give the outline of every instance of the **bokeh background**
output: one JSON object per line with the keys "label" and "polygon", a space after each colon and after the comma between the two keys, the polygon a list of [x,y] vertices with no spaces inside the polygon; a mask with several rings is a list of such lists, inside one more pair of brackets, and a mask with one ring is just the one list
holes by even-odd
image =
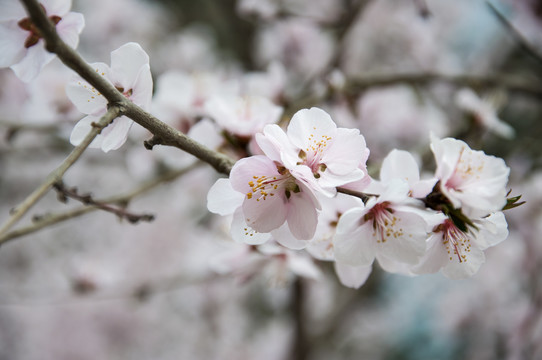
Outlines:
{"label": "bokeh background", "polygon": [[[155,221],[133,225],[106,212],[82,210],[74,217],[11,241],[0,247],[0,359],[42,360],[103,359],[436,359],[542,359],[542,157],[542,4],[534,0],[166,0],[154,1],[132,0],[73,0],[73,10],[84,14],[86,22],[78,49],[87,61],[109,63],[110,52],[128,41],[138,42],[149,53],[156,94],[152,112],[186,132],[202,116],[193,99],[185,99],[199,85],[201,96],[228,91],[266,96],[285,108],[285,119],[301,108],[315,105],[326,109],[340,126],[360,128],[370,149],[369,170],[376,177],[381,160],[393,147],[414,152],[427,172],[434,169],[429,148],[429,133],[463,139],[472,147],[505,159],[511,170],[509,188],[527,203],[506,213],[510,234],[507,240],[486,252],[487,260],[475,277],[455,282],[439,274],[411,277],[383,273],[376,266],[367,283],[358,291],[340,285],[330,263],[314,262],[321,272],[319,279],[297,278],[282,255],[245,263],[246,249],[230,241],[226,221],[206,211],[206,192],[219,176],[210,166],[199,165],[176,149],[145,150],[141,143],[150,136],[135,124],[125,147],[107,154],[92,149],[66,174],[65,183],[100,200],[122,195],[131,212],[155,214]],[[73,74],[55,59],[31,85],[24,85],[7,69],[0,70],[0,219],[7,219],[10,209],[23,200],[70,151],[69,133],[81,116],[65,96],[64,87]],[[500,135],[481,113],[464,108],[457,93],[470,87],[500,119],[514,128],[514,136]],[[27,224],[82,209],[77,202],[60,203],[52,190],[25,220]],[[184,74],[187,86],[177,90],[169,89],[163,75],[173,71]],[[167,96],[182,108],[168,108]]]}

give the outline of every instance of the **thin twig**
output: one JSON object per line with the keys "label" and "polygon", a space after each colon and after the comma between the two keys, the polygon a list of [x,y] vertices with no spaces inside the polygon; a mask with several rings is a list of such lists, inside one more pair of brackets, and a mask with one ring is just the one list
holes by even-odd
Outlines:
{"label": "thin twig", "polygon": [[534,49],[531,45],[525,38],[512,24],[500,10],[490,1],[486,1],[486,5],[488,6],[490,10],[505,27],[523,51],[524,51],[541,64],[542,64],[542,55]]}
{"label": "thin twig", "polygon": [[371,196],[376,196],[376,195],[364,193],[362,192],[356,191],[341,187],[337,187],[336,189],[338,193],[342,193],[348,195],[360,198],[363,202],[363,203],[367,203]]}
{"label": "thin twig", "polygon": [[[17,238],[36,232],[40,230],[64,221],[81,216],[99,209],[93,206],[83,206],[57,214],[52,214],[36,217],[35,221],[30,225],[25,226],[9,232],[0,237],[0,244],[8,241]],[[139,187],[128,193],[98,200],[99,202],[111,204],[127,203],[134,198],[155,188],[162,184],[173,180],[183,175],[200,165],[203,164],[199,162],[182,169],[171,171],[151,181],[145,183]]]}
{"label": "thin twig", "polygon": [[[98,122],[94,124],[91,130],[84,139],[80,145],[76,146],[64,161],[54,170],[49,174],[43,183],[20,204],[11,211],[11,216],[0,229],[0,237],[4,234],[15,224],[48,192],[52,185],[60,181],[65,173],[79,158],[99,133],[116,118],[123,114],[121,110],[118,106],[111,106],[106,113]],[[3,243],[0,239],[0,245]]]}
{"label": "thin twig", "polygon": [[52,185],[58,193],[59,199],[64,202],[67,202],[68,198],[71,198],[81,202],[88,206],[92,206],[97,208],[114,214],[121,218],[128,220],[130,223],[135,224],[141,221],[152,222],[155,217],[151,214],[135,214],[126,210],[124,207],[116,207],[106,202],[103,202],[93,199],[90,194],[80,194],[76,188],[66,187],[62,181],[60,181]]}

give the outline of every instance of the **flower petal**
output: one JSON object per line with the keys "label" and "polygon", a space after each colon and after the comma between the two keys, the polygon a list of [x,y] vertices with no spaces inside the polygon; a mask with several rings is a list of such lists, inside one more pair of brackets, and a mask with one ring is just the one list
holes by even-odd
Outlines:
{"label": "flower petal", "polygon": [[145,110],[149,110],[151,105],[152,96],[153,90],[153,82],[149,64],[146,64],[141,67],[133,86],[133,95],[129,97],[131,101]]}
{"label": "flower petal", "polygon": [[111,150],[115,150],[119,148],[126,142],[128,135],[129,130],[134,122],[129,118],[125,116],[121,116],[113,121],[110,125],[106,127],[98,137],[102,137],[102,143],[101,148],[106,153]]}
{"label": "flower petal", "polygon": [[20,29],[16,21],[11,21],[0,24],[0,67],[8,67],[20,61],[25,55],[26,51],[24,44],[27,34]]}
{"label": "flower petal", "polygon": [[352,288],[358,289],[365,283],[372,271],[372,265],[360,266],[353,266],[342,263],[335,262],[335,270],[340,281],[343,285]]}
{"label": "flower petal", "polygon": [[39,40],[37,44],[27,49],[26,53],[20,62],[11,66],[11,68],[20,79],[25,82],[29,82],[36,78],[44,66],[54,59],[56,55],[45,50],[43,40]]}
{"label": "flower petal", "polygon": [[380,172],[380,181],[387,182],[395,178],[406,180],[410,186],[419,181],[419,168],[417,163],[413,156],[409,152],[401,150],[394,149],[383,160]]}
{"label": "flower petal", "polygon": [[[68,97],[78,110],[86,114],[92,114],[103,111],[106,109],[108,101],[91,85],[78,77],[76,80],[69,82],[66,88],[66,93]],[[91,65],[97,73],[108,79],[110,75],[110,69],[105,63],[95,63]]]}
{"label": "flower petal", "polygon": [[[75,146],[81,144],[82,142],[92,129],[92,123],[100,121],[100,116],[88,115],[79,121],[74,127],[70,136],[70,143]],[[101,148],[102,139],[100,136],[97,136],[89,146],[91,148]]]}
{"label": "flower petal", "polygon": [[290,122],[287,129],[288,137],[293,145],[306,151],[313,143],[321,140],[321,139],[335,136],[337,128],[335,124],[328,113],[319,108],[314,107],[310,109],[302,109],[295,113]]}
{"label": "flower petal", "polygon": [[233,214],[237,208],[238,208],[242,205],[244,198],[243,194],[234,190],[231,185],[230,179],[218,179],[210,189],[207,196],[207,207],[209,211],[223,216]]}
{"label": "flower petal", "polygon": [[269,233],[261,233],[256,231],[247,224],[245,220],[245,216],[241,207],[239,207],[234,213],[232,221],[231,230],[231,234],[234,241],[251,245],[259,245],[265,243],[273,236]]}
{"label": "flower petal", "polygon": [[79,35],[82,31],[84,27],[85,23],[84,16],[79,13],[70,12],[65,16],[62,19],[57,25],[56,27],[58,34],[62,40],[72,48],[77,48],[79,41]]}
{"label": "flower petal", "polygon": [[111,68],[114,86],[121,86],[127,89],[132,89],[142,67],[149,64],[149,57],[147,54],[138,43],[130,42],[111,52]]}

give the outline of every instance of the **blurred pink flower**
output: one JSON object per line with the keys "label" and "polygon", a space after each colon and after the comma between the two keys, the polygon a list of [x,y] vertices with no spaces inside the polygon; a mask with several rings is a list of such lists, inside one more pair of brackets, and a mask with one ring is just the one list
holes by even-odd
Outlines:
{"label": "blurred pink flower", "polygon": [[[48,52],[45,48],[43,40],[38,30],[27,15],[21,3],[15,0],[1,0],[0,5],[0,67],[10,67],[21,80],[29,82],[37,76],[43,67],[51,61],[56,55]],[[40,3],[49,19],[55,24],[58,34],[70,47],[77,48],[80,34],[84,26],[84,18],[82,14],[70,12],[71,0],[41,0]]]}
{"label": "blurred pink flower", "polygon": [[283,108],[272,103],[269,99],[259,96],[243,96],[245,97],[233,96],[215,95],[208,100],[205,105],[205,109],[208,115],[217,122],[220,127],[233,134],[243,137],[251,137],[262,131],[265,125],[276,123],[279,121],[283,111]]}
{"label": "blurred pink flower", "polygon": [[515,132],[514,128],[500,119],[497,114],[498,109],[503,101],[498,93],[481,98],[472,90],[468,88],[463,88],[456,93],[455,101],[458,106],[465,111],[473,115],[476,121],[484,128],[504,138],[509,139],[513,138],[515,136]]}

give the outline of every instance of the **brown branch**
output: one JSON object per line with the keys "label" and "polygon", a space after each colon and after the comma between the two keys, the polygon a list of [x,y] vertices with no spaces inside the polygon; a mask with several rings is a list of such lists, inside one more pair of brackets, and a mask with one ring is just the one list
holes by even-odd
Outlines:
{"label": "brown branch", "polygon": [[357,191],[356,191],[341,187],[337,187],[336,189],[338,193],[342,193],[348,195],[360,198],[363,202],[365,205],[370,198],[370,197],[375,196],[377,196],[373,194],[369,194]]}
{"label": "brown branch", "polygon": [[61,180],[53,185],[54,189],[58,192],[58,197],[61,202],[67,202],[69,197],[81,202],[85,205],[94,207],[114,214],[121,218],[127,219],[130,223],[135,224],[141,221],[145,221],[150,222],[154,220],[154,215],[150,214],[136,214],[129,212],[124,207],[117,207],[113,206],[108,203],[94,200],[90,194],[81,195],[75,187],[66,187]]}

